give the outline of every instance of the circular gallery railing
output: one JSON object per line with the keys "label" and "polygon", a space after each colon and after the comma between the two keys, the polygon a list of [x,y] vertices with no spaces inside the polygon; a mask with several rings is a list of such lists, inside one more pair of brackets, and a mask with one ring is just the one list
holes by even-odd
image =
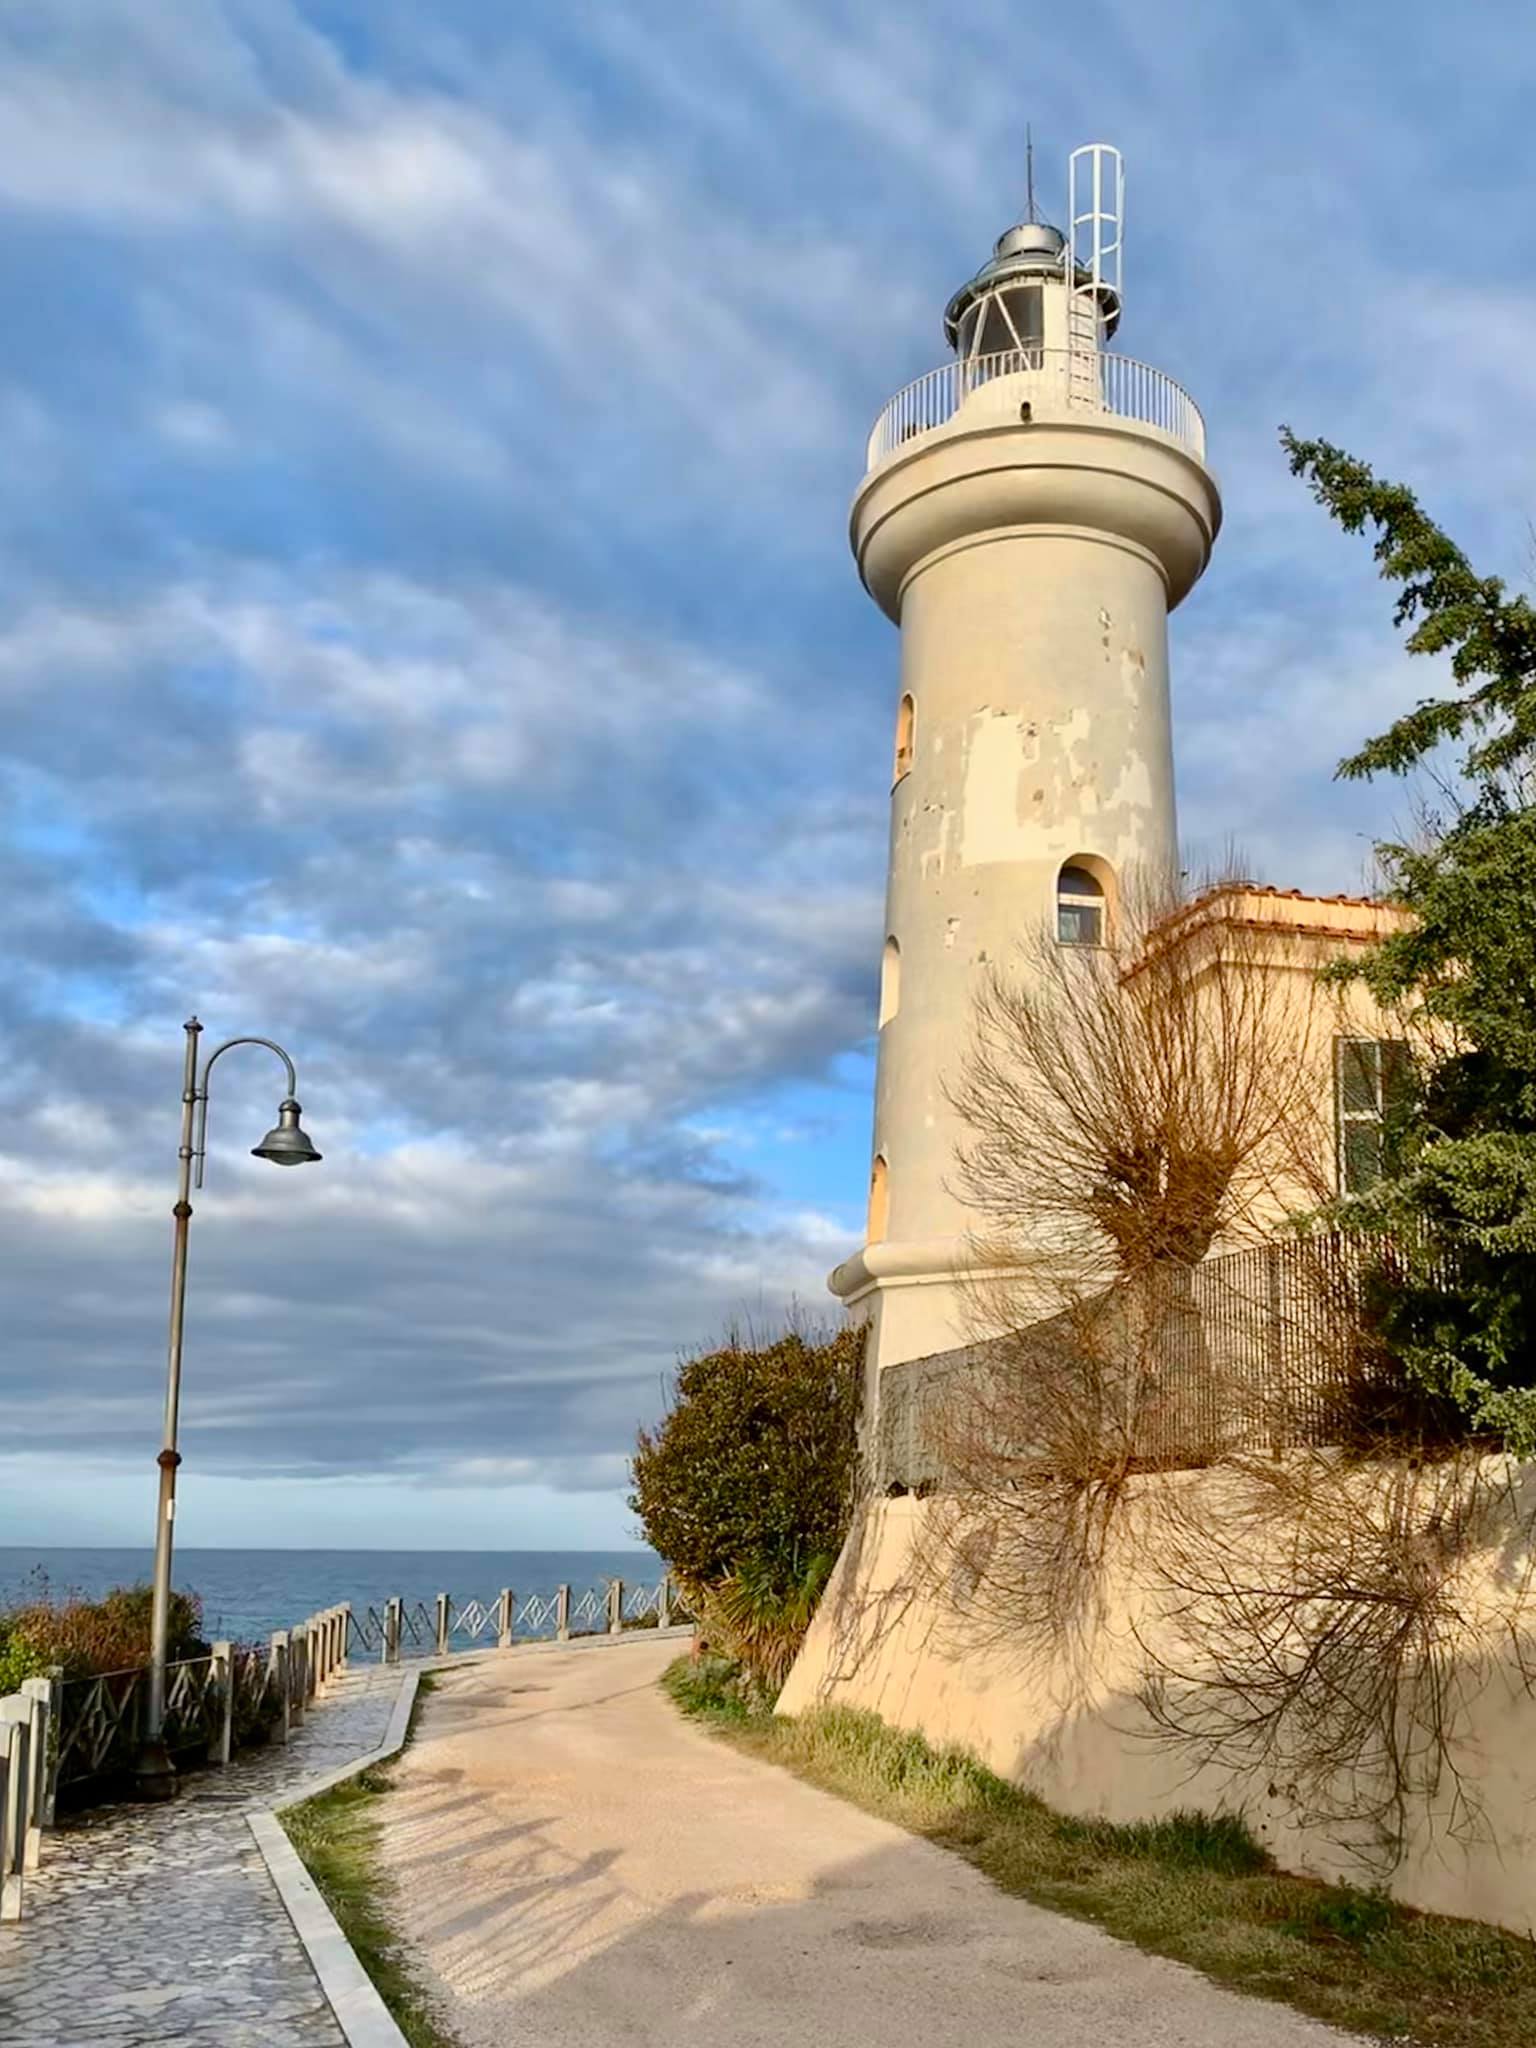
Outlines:
{"label": "circular gallery railing", "polygon": [[1129,357],[1086,351],[1029,349],[998,353],[947,363],[910,383],[890,400],[875,422],[868,444],[868,469],[873,469],[915,436],[947,424],[974,394],[1001,378],[1028,378],[1027,395],[1039,418],[1105,413],[1149,426],[1171,437],[1199,460],[1205,459],[1205,429],[1201,412],[1187,392],[1165,373]]}

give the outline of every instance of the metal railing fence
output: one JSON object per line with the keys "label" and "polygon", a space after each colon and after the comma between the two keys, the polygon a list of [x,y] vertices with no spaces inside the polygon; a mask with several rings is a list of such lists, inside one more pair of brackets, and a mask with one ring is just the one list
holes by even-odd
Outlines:
{"label": "metal railing fence", "polygon": [[[60,1798],[81,1802],[130,1783],[142,1739],[148,1694],[148,1670],[142,1666],[72,1679],[54,1674],[27,1679],[18,1692],[0,1698],[0,1922],[20,1919],[26,1875],[38,1865],[43,1830],[53,1826]],[[168,1665],[164,1729],[167,1746],[181,1763],[228,1764],[236,1748],[253,1739],[286,1741],[308,1706],[346,1663],[347,1609],[338,1606],[309,1617],[294,1629],[275,1632],[265,1646],[214,1642],[207,1654]]]}
{"label": "metal railing fence", "polygon": [[430,1603],[396,1596],[380,1604],[348,1610],[348,1647],[387,1663],[491,1646],[505,1648],[519,1641],[566,1641],[579,1636],[653,1626],[666,1627],[695,1619],[670,1575],[654,1585],[628,1585],[617,1578],[587,1589],[563,1583],[552,1591],[518,1595],[514,1588],[502,1588],[491,1598],[459,1598],[445,1591]]}
{"label": "metal railing fence", "polygon": [[[172,1662],[167,1668],[165,1740],[173,1754],[225,1763],[234,1748],[259,1736],[283,1740],[305,1707],[345,1662],[346,1607],[335,1607],[308,1618],[292,1629],[274,1632],[265,1646],[216,1641],[206,1656]],[[147,1669],[138,1667],[71,1680],[57,1679],[58,1753],[54,1768],[54,1788],[67,1791],[90,1782],[127,1778],[132,1769],[141,1737],[148,1684]]]}
{"label": "metal railing fence", "polygon": [[1233,1450],[1338,1442],[1357,1408],[1360,1390],[1383,1372],[1383,1353],[1369,1331],[1368,1292],[1395,1271],[1395,1243],[1383,1236],[1334,1233],[1268,1242],[1170,1272],[1153,1293],[1115,1289],[1076,1310],[991,1342],[894,1365],[882,1372],[868,1453],[876,1491],[942,1491],[946,1485],[944,1443],[963,1402],[992,1375],[1014,1375],[1022,1398],[993,1403],[993,1413],[1026,1414],[1029,1375],[1091,1367],[1109,1402],[1124,1398],[1116,1419],[1136,1460],[1150,1468],[1195,1467]]}
{"label": "metal railing fence", "polygon": [[[693,1616],[669,1576],[654,1585],[627,1585],[618,1579],[580,1590],[567,1585],[520,1598],[508,1587],[488,1601],[440,1593],[432,1604],[397,1597],[359,1611],[346,1603],[325,1610],[259,1644],[213,1643],[206,1654],[167,1666],[166,1744],[182,1764],[228,1765],[237,1749],[255,1740],[285,1743],[332,1678],[345,1669],[354,1648],[395,1664],[407,1655],[426,1658],[523,1641],[553,1641],[691,1621]],[[27,1680],[18,1693],[0,1697],[0,1923],[20,1919],[26,1874],[37,1867],[43,1830],[52,1826],[60,1797],[80,1803],[130,1782],[143,1735],[148,1670],[136,1667],[69,1680],[57,1673]]]}
{"label": "metal railing fence", "polygon": [[1192,397],[1167,374],[1132,358],[1095,351],[1031,348],[950,361],[916,379],[892,397],[876,419],[868,441],[867,469],[872,470],[914,437],[950,423],[973,395],[1002,378],[1018,378],[1021,398],[1028,400],[1036,419],[1103,414],[1149,426],[1165,434],[1198,459],[1204,460],[1206,440],[1203,416]]}

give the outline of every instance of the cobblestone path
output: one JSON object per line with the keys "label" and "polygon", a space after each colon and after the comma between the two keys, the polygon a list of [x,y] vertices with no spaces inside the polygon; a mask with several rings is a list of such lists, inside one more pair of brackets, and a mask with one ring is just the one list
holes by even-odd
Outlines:
{"label": "cobblestone path", "polygon": [[344,2048],[344,2040],[265,1868],[243,1814],[299,1782],[367,1751],[382,1741],[402,1673],[374,1667],[339,1676],[285,1748],[263,1750],[227,1769],[190,1775],[175,1803],[111,1807],[75,1818],[44,1838],[42,1866],[29,1880],[24,1921],[0,1929],[0,2042],[7,2048]]}

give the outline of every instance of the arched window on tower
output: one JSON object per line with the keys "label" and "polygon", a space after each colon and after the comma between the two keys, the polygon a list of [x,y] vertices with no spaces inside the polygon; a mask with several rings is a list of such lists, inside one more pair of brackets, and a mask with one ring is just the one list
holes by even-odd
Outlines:
{"label": "arched window on tower", "polygon": [[883,1240],[886,1234],[888,1218],[888,1165],[883,1155],[876,1154],[871,1173],[868,1212],[868,1242],[873,1243]]}
{"label": "arched window on tower", "polygon": [[898,782],[911,771],[913,763],[915,708],[912,693],[905,693],[900,700],[896,729],[893,783]]}
{"label": "arched window on tower", "polygon": [[883,950],[878,1019],[879,1028],[883,1028],[898,1012],[900,1000],[901,948],[895,936],[888,936]]}
{"label": "arched window on tower", "polygon": [[1065,945],[1099,946],[1104,943],[1106,907],[1105,889],[1099,878],[1085,866],[1069,863],[1060,869],[1057,880],[1056,933],[1058,941]]}

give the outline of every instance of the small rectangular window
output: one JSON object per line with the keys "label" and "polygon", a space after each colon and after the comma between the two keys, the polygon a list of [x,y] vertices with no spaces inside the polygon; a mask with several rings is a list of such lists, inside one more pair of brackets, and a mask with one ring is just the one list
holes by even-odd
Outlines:
{"label": "small rectangular window", "polygon": [[1097,946],[1102,942],[1102,909],[1097,905],[1076,904],[1058,901],[1058,942],[1063,944]]}
{"label": "small rectangular window", "polygon": [[1334,1043],[1334,1077],[1339,1189],[1344,1194],[1361,1193],[1377,1183],[1390,1168],[1391,1120],[1407,1101],[1411,1085],[1411,1066],[1406,1042],[1338,1038]]}

